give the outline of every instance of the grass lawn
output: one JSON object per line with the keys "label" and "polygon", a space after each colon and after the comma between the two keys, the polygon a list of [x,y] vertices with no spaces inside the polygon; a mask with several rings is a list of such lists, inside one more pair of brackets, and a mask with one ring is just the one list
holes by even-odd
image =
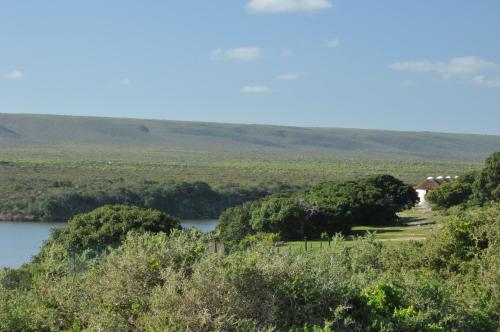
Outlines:
{"label": "grass lawn", "polygon": [[[372,232],[376,240],[383,241],[397,241],[424,240],[430,235],[435,233],[441,226],[441,217],[437,215],[428,209],[416,208],[399,213],[402,222],[398,225],[384,226],[359,226],[353,227],[351,235],[344,237],[348,242],[359,236],[364,236]],[[308,248],[314,249],[323,247],[324,248],[328,247],[328,242],[314,241],[307,241]],[[305,248],[304,241],[293,241],[285,243],[288,246]]]}

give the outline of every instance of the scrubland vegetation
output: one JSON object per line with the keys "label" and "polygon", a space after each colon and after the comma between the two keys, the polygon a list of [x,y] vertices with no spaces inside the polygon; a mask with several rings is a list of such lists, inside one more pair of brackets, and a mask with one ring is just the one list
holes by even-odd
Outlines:
{"label": "scrubland vegetation", "polygon": [[498,283],[499,273],[499,204],[493,204],[486,208],[476,208],[454,215],[436,237],[424,242],[408,242],[389,246],[368,237],[348,243],[334,239],[332,246],[318,251],[277,251],[274,247],[261,243],[244,250],[235,250],[223,255],[213,253],[211,237],[195,231],[174,231],[169,235],[162,233],[129,232],[121,245],[100,253],[90,249],[72,252],[56,241],[48,243],[35,261],[18,270],[3,270],[0,279],[0,329],[5,331],[84,330],[122,331],[127,330],[160,331],[253,331],[257,330],[332,331],[494,331],[498,326],[499,298]]}
{"label": "scrubland vegetation", "polygon": [[[388,244],[377,240],[371,235],[348,242],[338,235],[331,237],[331,245],[319,250],[294,250],[290,247],[276,247],[274,242],[289,233],[256,233],[236,244],[229,242],[224,253],[214,251],[214,241],[223,241],[223,231],[205,234],[195,230],[180,230],[176,219],[158,211],[124,206],[107,206],[90,213],[74,217],[64,231],[55,231],[32,262],[19,269],[5,269],[0,272],[0,330],[7,331],[279,331],[495,331],[499,328],[500,298],[500,203],[497,195],[500,182],[499,162],[497,153],[489,158],[483,168],[474,175],[470,199],[441,212],[446,215],[441,229],[425,241],[406,241]],[[303,194],[306,202],[318,198],[327,199],[337,209],[336,200],[347,205],[365,202],[375,216],[391,219],[394,212],[415,201],[406,185],[391,177],[380,176],[342,183],[326,183],[285,195],[286,200]],[[259,208],[280,206],[281,195],[258,201]],[[292,213],[277,214],[288,228],[296,228]],[[271,216],[256,209],[255,216],[262,216],[262,225],[273,220]],[[315,219],[305,219],[303,223],[314,223]],[[237,215],[241,222],[245,215]]]}
{"label": "scrubland vegetation", "polygon": [[270,194],[283,192],[316,184],[325,181],[342,181],[360,178],[372,174],[390,174],[411,184],[416,184],[430,174],[462,174],[479,168],[481,164],[471,161],[457,161],[414,159],[407,157],[396,159],[377,157],[371,159],[361,154],[293,153],[287,152],[271,153],[204,152],[152,149],[77,146],[73,147],[32,147],[2,148],[0,156],[0,220],[66,220],[76,213],[87,212],[103,204],[135,204],[139,206],[156,208],[180,218],[215,218],[226,208]]}
{"label": "scrubland vegetation", "polygon": [[270,194],[306,187],[326,181],[346,181],[376,174],[389,174],[413,185],[430,175],[460,175],[478,169],[486,156],[500,146],[500,137],[492,136],[344,129],[310,128],[166,121],[37,115],[0,114],[0,220],[66,220],[77,213],[86,212],[104,204],[129,204],[158,209],[180,218],[215,218],[226,208]]}
{"label": "scrubland vegetation", "polygon": [[[20,269],[0,269],[0,331],[398,331],[497,331],[500,327],[500,152],[494,153],[482,164],[485,155],[498,147],[499,137],[487,136],[226,125],[137,120],[0,115],[0,219],[70,220],[66,228],[54,230],[37,255]],[[459,179],[428,194],[434,210],[424,212],[439,217],[439,224],[420,222],[410,227],[411,233],[404,230],[411,222],[417,197],[412,185],[431,175],[460,175]],[[208,233],[182,229],[178,218],[217,217],[222,211],[221,222],[216,231]],[[366,233],[367,231],[404,232],[406,241],[386,235]],[[303,237],[322,245],[305,251]]]}

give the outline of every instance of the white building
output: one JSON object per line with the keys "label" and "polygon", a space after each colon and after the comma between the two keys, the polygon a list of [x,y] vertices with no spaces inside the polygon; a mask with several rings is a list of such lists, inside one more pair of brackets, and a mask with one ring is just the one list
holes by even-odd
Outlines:
{"label": "white building", "polygon": [[418,194],[420,201],[419,206],[423,206],[427,205],[426,202],[425,196],[428,192],[437,188],[443,184],[446,183],[450,182],[459,177],[457,176],[445,176],[447,177],[441,176],[437,176],[439,177],[429,177],[415,188]]}

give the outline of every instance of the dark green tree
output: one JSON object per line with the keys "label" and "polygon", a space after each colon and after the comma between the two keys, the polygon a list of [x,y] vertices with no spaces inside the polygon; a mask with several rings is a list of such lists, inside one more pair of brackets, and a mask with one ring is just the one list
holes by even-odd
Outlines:
{"label": "dark green tree", "polygon": [[180,222],[179,220],[159,211],[151,209],[145,209],[121,205],[107,205],[94,210],[85,214],[80,214],[74,217],[69,221],[68,226],[54,233],[49,241],[57,241],[63,243],[68,249],[75,250],[80,250],[94,248],[104,248],[111,245],[119,244],[125,237],[128,232],[133,230],[140,233],[147,232],[160,232],[169,233],[173,229],[180,229]]}
{"label": "dark green tree", "polygon": [[483,204],[489,201],[498,201],[500,198],[500,151],[498,151],[489,156],[486,160],[484,168],[479,173],[475,180],[473,184],[473,198],[478,204]]}
{"label": "dark green tree", "polygon": [[397,219],[396,212],[413,206],[417,201],[417,194],[413,188],[389,175],[380,175],[356,181],[336,182],[325,182],[305,190],[301,190],[291,194],[274,195],[244,206],[227,210],[221,217],[221,222],[218,228],[222,238],[226,240],[238,241],[249,235],[259,233],[278,233],[282,240],[299,240],[305,237],[318,239],[323,232],[332,235],[339,232],[348,232],[355,224],[387,224]]}

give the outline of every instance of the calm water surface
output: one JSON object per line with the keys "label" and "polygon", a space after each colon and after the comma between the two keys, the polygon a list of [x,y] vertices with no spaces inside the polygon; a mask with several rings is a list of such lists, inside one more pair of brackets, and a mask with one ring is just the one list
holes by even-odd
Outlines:
{"label": "calm water surface", "polygon": [[[45,223],[23,222],[4,222],[0,221],[0,268],[5,267],[9,267],[16,268],[29,261],[32,256],[38,252],[43,241],[49,237],[50,229],[64,227],[66,223]],[[217,220],[186,220],[182,222],[182,226],[188,228],[195,227],[205,232],[214,230],[218,222]]]}

